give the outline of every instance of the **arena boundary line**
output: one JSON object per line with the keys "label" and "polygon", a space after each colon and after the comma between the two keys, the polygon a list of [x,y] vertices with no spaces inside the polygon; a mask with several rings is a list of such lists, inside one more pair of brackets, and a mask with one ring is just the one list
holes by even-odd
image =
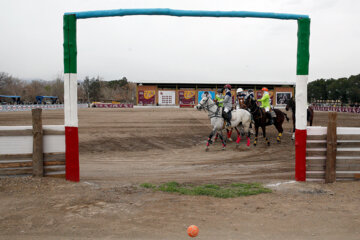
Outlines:
{"label": "arena boundary line", "polygon": [[77,103],[77,56],[76,33],[76,25],[77,19],[86,19],[90,18],[141,15],[153,15],[184,17],[203,17],[264,18],[268,18],[286,20],[296,20],[298,24],[296,88],[296,116],[295,147],[296,151],[295,174],[296,181],[306,181],[306,140],[307,132],[306,127],[307,91],[309,56],[310,19],[308,15],[304,15],[281,13],[274,13],[239,11],[219,11],[185,10],[163,9],[155,9],[123,9],[92,11],[78,12],[69,12],[64,14],[63,19],[64,42],[63,46],[64,50],[64,100],[66,151],[66,179],[72,181],[80,181],[79,170],[78,119],[76,103]]}

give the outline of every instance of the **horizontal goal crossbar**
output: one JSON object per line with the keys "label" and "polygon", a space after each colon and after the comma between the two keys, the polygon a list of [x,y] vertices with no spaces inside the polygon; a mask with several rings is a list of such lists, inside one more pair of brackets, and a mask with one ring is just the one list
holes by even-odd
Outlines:
{"label": "horizontal goal crossbar", "polygon": [[215,11],[193,10],[179,10],[164,8],[150,8],[148,9],[126,9],[104,10],[91,11],[77,12],[69,12],[64,15],[76,15],[77,19],[95,18],[104,17],[127,16],[136,15],[161,15],[165,16],[188,17],[220,17],[243,18],[267,18],[287,20],[296,20],[310,17],[307,15],[292,14],[282,13],[261,12],[241,11]]}

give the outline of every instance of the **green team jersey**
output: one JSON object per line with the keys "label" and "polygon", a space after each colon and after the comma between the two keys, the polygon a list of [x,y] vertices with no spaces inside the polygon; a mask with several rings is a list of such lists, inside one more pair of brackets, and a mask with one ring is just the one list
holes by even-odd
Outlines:
{"label": "green team jersey", "polygon": [[224,99],[223,96],[222,96],[218,94],[216,94],[215,99],[218,103],[219,108],[220,107],[223,107],[223,103],[221,101]]}
{"label": "green team jersey", "polygon": [[261,102],[261,107],[265,108],[268,107],[270,108],[270,97],[268,93],[265,93],[261,99],[259,99],[257,100]]}

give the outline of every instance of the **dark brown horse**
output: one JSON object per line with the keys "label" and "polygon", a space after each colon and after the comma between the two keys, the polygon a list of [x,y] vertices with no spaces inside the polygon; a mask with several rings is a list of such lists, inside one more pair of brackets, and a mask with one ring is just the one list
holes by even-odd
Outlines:
{"label": "dark brown horse", "polygon": [[[251,114],[253,115],[253,119],[255,123],[255,135],[254,146],[258,145],[257,144],[258,130],[260,126],[262,128],[263,136],[267,144],[270,145],[270,143],[267,137],[266,136],[266,126],[270,125],[269,122],[265,109],[258,106],[256,100],[251,98],[247,98],[245,101],[246,106],[250,109]],[[288,119],[287,114],[277,109],[272,109],[274,110],[276,114],[276,118],[274,120],[274,125],[275,127],[278,131],[277,142],[280,143],[281,141],[281,137],[283,133],[283,129],[282,125],[285,119],[285,117],[288,122],[290,120]]]}
{"label": "dark brown horse", "polygon": [[[295,121],[296,123],[295,114],[296,111],[295,107],[295,103],[294,98],[291,98],[287,100],[286,110],[287,112],[290,108],[292,110],[293,128],[293,132],[292,139],[294,139],[295,127]],[[312,125],[312,124],[314,116],[314,110],[310,107],[308,107],[307,110],[307,120],[310,124],[311,127]]]}

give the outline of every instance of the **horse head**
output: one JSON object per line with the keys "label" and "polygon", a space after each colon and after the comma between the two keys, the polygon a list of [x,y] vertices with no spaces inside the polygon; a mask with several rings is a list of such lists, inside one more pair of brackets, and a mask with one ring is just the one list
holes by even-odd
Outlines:
{"label": "horse head", "polygon": [[206,109],[207,109],[209,105],[213,103],[213,101],[211,99],[211,94],[210,96],[209,92],[204,92],[202,96],[202,99],[201,100],[196,107],[197,110]]}
{"label": "horse head", "polygon": [[245,103],[246,107],[250,109],[251,110],[252,110],[257,106],[256,102],[257,101],[251,98],[252,97],[248,97],[245,99]]}

